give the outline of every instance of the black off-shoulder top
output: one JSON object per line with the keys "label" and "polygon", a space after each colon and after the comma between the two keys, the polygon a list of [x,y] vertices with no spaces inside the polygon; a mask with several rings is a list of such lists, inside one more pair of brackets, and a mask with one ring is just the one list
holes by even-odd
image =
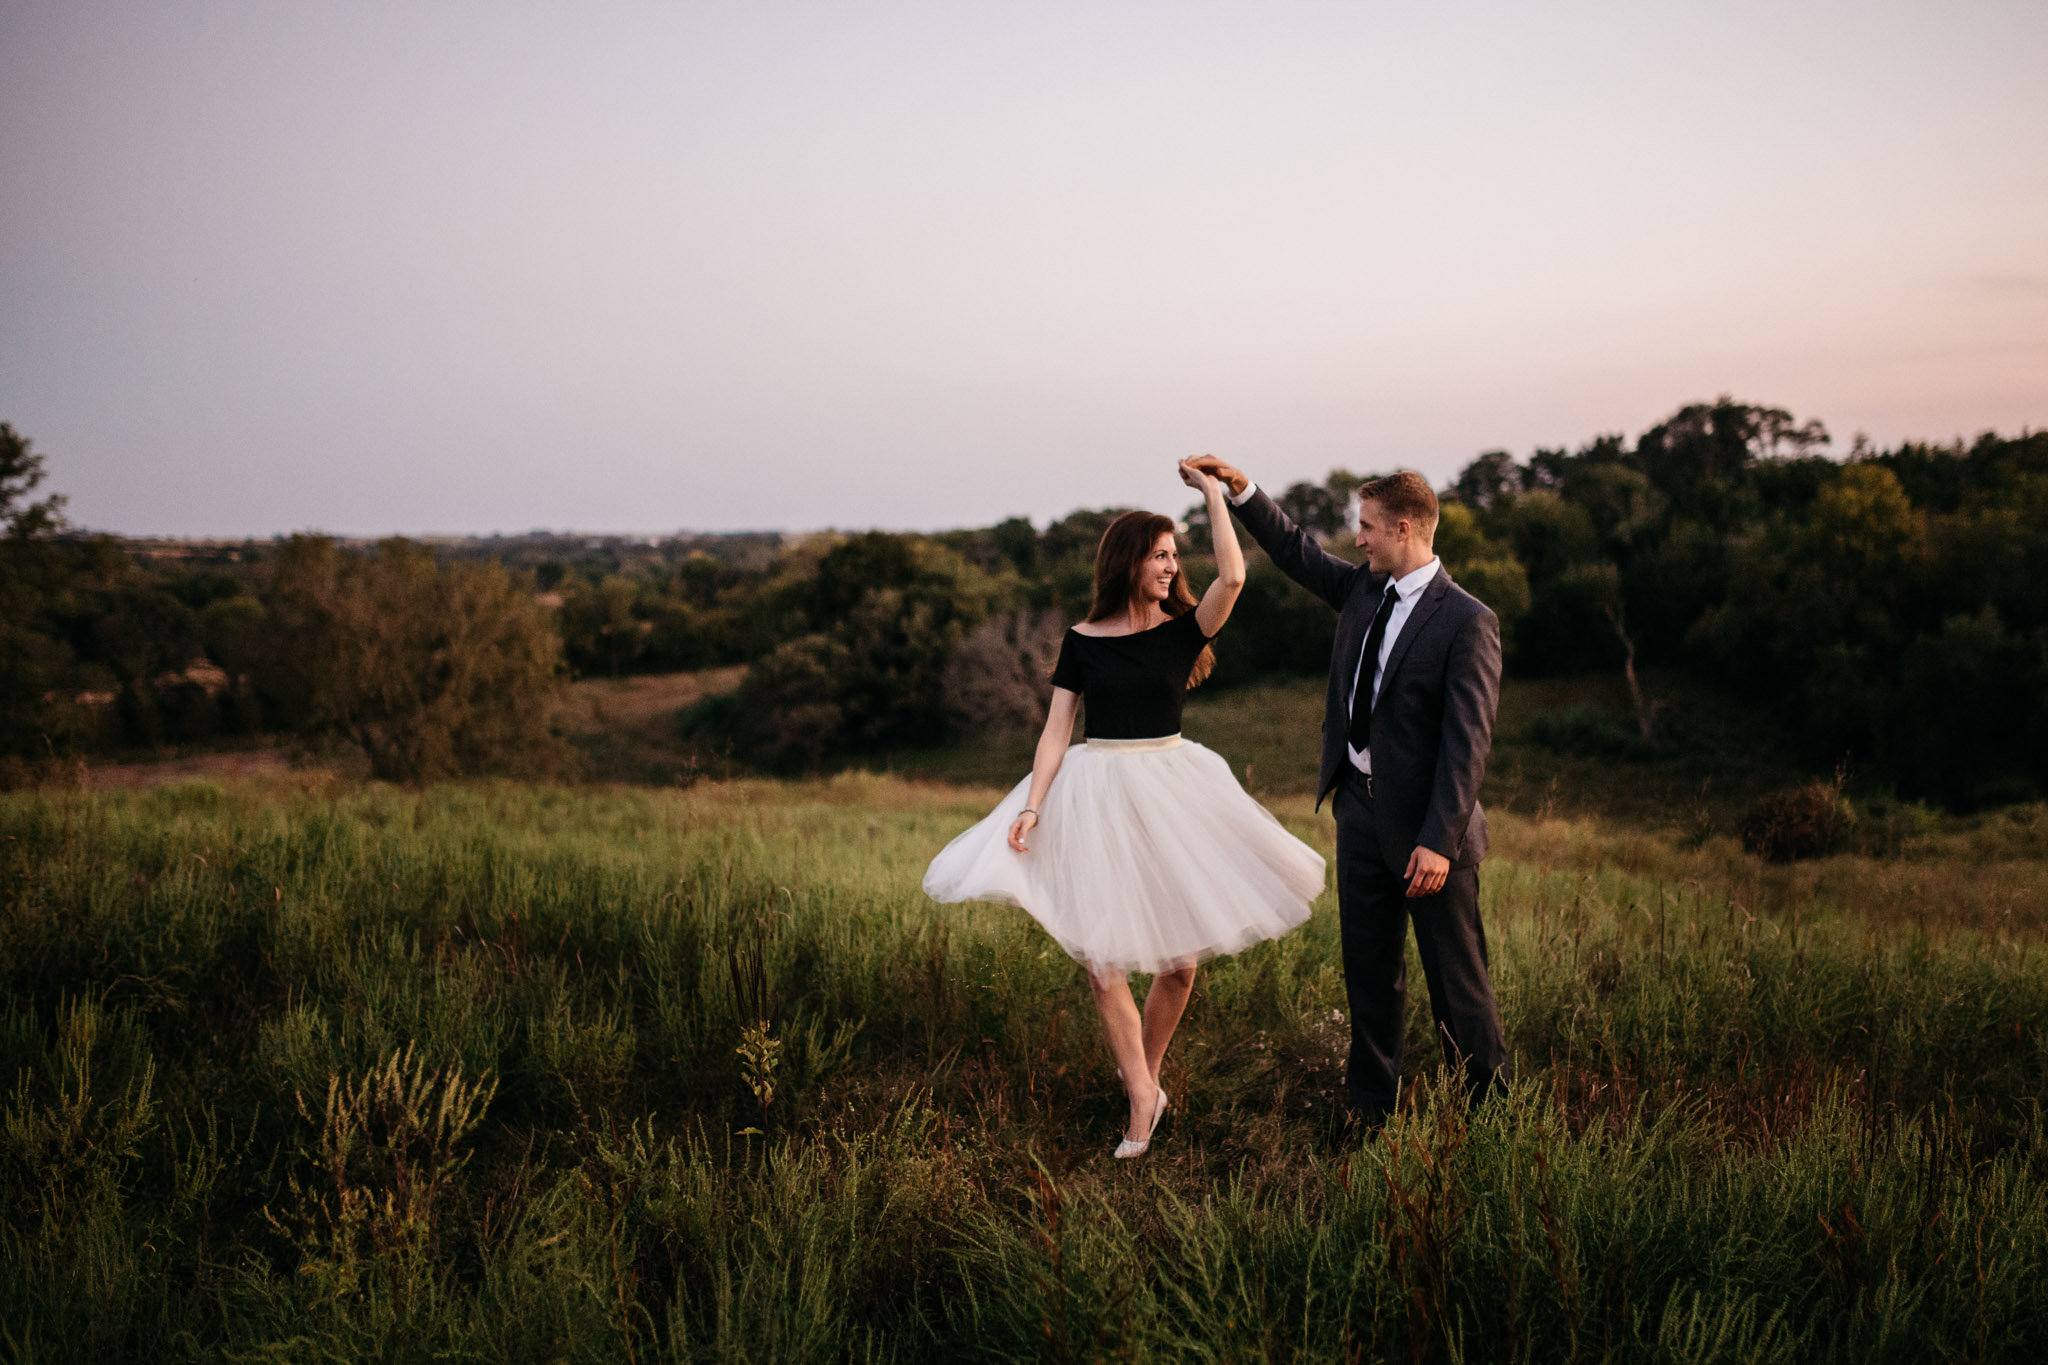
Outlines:
{"label": "black off-shoulder top", "polygon": [[1192,608],[1158,626],[1130,634],[1098,637],[1068,630],[1051,680],[1055,686],[1079,693],[1085,701],[1085,736],[1100,739],[1154,738],[1179,733],[1188,678],[1197,659],[1211,637],[1203,635]]}

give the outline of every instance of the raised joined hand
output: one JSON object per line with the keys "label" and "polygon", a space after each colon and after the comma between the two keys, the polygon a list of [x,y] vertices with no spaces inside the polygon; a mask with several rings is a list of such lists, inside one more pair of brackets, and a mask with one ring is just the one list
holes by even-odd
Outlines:
{"label": "raised joined hand", "polygon": [[1221,482],[1209,473],[1196,467],[1191,457],[1182,459],[1177,466],[1177,472],[1183,483],[1206,496],[1211,488],[1221,488]]}
{"label": "raised joined hand", "polygon": [[[1241,494],[1249,483],[1247,476],[1233,466],[1210,453],[1182,460],[1183,478],[1187,480],[1187,470],[1198,471],[1221,482],[1232,496]],[[1197,486],[1189,480],[1191,486]]]}

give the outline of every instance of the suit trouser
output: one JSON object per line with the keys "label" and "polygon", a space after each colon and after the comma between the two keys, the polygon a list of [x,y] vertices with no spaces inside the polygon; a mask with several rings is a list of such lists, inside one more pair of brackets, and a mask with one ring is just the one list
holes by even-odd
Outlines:
{"label": "suit trouser", "polygon": [[1347,767],[1334,796],[1341,945],[1352,1033],[1346,1083],[1350,1107],[1362,1118],[1375,1122],[1391,1112],[1397,1096],[1405,1033],[1406,929],[1412,919],[1439,1039],[1450,1065],[1462,1068],[1475,1104],[1507,1073],[1508,1055],[1488,971],[1487,945],[1479,913],[1477,865],[1453,866],[1441,891],[1424,897],[1408,899],[1403,873],[1413,849],[1384,849],[1373,819],[1372,798],[1366,777]]}

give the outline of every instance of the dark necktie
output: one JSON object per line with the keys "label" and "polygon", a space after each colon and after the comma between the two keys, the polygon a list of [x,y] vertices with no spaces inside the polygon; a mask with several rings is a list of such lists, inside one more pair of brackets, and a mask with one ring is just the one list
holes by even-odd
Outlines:
{"label": "dark necktie", "polygon": [[1398,599],[1394,581],[1389,579],[1384,596],[1372,620],[1364,644],[1350,713],[1347,737],[1351,748],[1363,752],[1368,748],[1371,717],[1380,652],[1394,606]]}

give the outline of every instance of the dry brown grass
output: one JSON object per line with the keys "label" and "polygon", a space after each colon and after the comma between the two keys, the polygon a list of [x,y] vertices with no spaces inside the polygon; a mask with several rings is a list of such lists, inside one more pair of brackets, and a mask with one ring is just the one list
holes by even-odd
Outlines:
{"label": "dry brown grass", "polygon": [[747,669],[743,665],[683,673],[638,675],[612,679],[583,679],[569,685],[558,704],[552,722],[586,758],[591,776],[603,779],[664,785],[679,780],[690,780],[701,771],[703,756],[698,747],[684,740],[678,727],[682,711],[700,701],[736,690]]}
{"label": "dry brown grass", "polygon": [[281,776],[293,768],[289,754],[280,748],[263,750],[192,755],[163,761],[92,766],[81,762],[76,768],[77,785],[87,789],[129,789],[153,786],[163,782]]}
{"label": "dry brown grass", "polygon": [[614,679],[591,678],[576,681],[566,689],[554,720],[572,734],[625,731],[638,737],[672,739],[675,713],[701,700],[736,690],[747,669],[742,665],[692,672],[627,676]]}

